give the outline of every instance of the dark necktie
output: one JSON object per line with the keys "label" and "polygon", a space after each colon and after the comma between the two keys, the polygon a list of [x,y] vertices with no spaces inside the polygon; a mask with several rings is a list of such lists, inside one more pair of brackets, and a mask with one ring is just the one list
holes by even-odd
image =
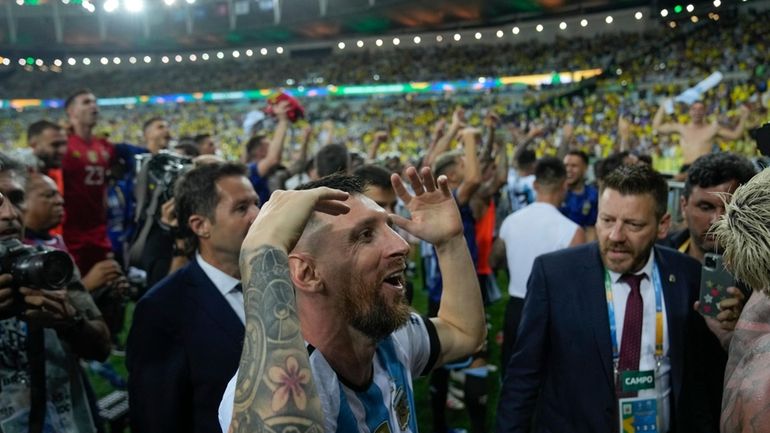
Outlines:
{"label": "dark necktie", "polygon": [[242,292],[243,291],[242,289],[242,285],[243,284],[239,283],[232,289],[235,290],[238,292]]}
{"label": "dark necktie", "polygon": [[640,283],[645,278],[645,274],[637,275],[626,274],[621,277],[621,280],[627,283],[631,288],[626,305],[624,322],[618,366],[619,371],[634,370],[638,370],[640,358],[643,317],[643,300],[640,291]]}

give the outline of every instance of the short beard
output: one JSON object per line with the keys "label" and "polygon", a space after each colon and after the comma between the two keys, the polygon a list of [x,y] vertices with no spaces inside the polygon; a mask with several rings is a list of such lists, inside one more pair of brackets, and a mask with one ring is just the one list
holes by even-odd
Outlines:
{"label": "short beard", "polygon": [[395,331],[403,326],[407,321],[411,312],[409,305],[405,302],[405,298],[401,295],[400,302],[392,307],[382,294],[379,287],[372,289],[367,289],[365,283],[359,278],[354,278],[350,287],[343,291],[343,313],[348,319],[349,325],[375,341],[380,341],[386,338]]}

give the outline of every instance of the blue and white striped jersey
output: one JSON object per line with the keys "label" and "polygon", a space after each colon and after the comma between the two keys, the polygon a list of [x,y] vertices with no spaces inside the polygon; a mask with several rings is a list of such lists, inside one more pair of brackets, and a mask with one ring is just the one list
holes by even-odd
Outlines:
{"label": "blue and white striped jersey", "polygon": [[[372,383],[364,387],[354,387],[339,378],[319,351],[310,346],[308,348],[312,373],[320,398],[325,419],[325,432],[396,433],[418,433],[412,384],[412,377],[430,373],[440,353],[440,344],[433,324],[427,319],[413,313],[406,324],[378,344],[374,358]],[[226,388],[219,410],[219,420],[223,433],[227,432],[232,415],[237,372]]]}

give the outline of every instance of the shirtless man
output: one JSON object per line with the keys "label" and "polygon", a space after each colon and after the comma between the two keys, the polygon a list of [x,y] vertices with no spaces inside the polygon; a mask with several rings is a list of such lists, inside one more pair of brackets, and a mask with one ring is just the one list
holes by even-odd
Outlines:
{"label": "shirtless man", "polygon": [[721,420],[721,431],[727,433],[754,433],[770,431],[770,371],[767,367],[770,363],[770,250],[766,244],[770,233],[770,196],[766,192],[770,184],[770,169],[766,169],[746,184],[737,189],[716,227],[717,240],[724,248],[725,262],[737,279],[744,281],[755,290],[744,308],[734,331],[725,376]]}
{"label": "shirtless man", "polygon": [[710,153],[714,144],[714,140],[717,136],[729,140],[736,140],[743,135],[750,110],[745,105],[740,107],[741,113],[738,125],[732,130],[721,127],[716,121],[710,123],[706,123],[706,110],[704,102],[698,101],[690,106],[689,113],[691,120],[689,124],[671,123],[663,123],[665,112],[665,103],[660,106],[653,119],[653,131],[662,134],[668,134],[677,133],[681,135],[680,141],[683,157],[682,173],[699,157]]}

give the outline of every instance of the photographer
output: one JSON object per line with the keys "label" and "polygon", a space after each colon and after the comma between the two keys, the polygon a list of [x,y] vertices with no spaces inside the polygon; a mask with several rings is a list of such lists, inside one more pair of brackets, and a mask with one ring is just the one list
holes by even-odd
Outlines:
{"label": "photographer", "polygon": [[20,258],[8,251],[23,238],[22,212],[25,196],[24,192],[26,168],[0,153],[0,245],[4,246],[0,260],[0,367],[0,381],[2,388],[0,395],[0,423],[4,431],[55,432],[95,432],[94,426],[76,357],[104,360],[110,352],[109,332],[90,296],[79,284],[69,284],[66,288],[44,290],[36,287],[25,287],[8,272]]}

